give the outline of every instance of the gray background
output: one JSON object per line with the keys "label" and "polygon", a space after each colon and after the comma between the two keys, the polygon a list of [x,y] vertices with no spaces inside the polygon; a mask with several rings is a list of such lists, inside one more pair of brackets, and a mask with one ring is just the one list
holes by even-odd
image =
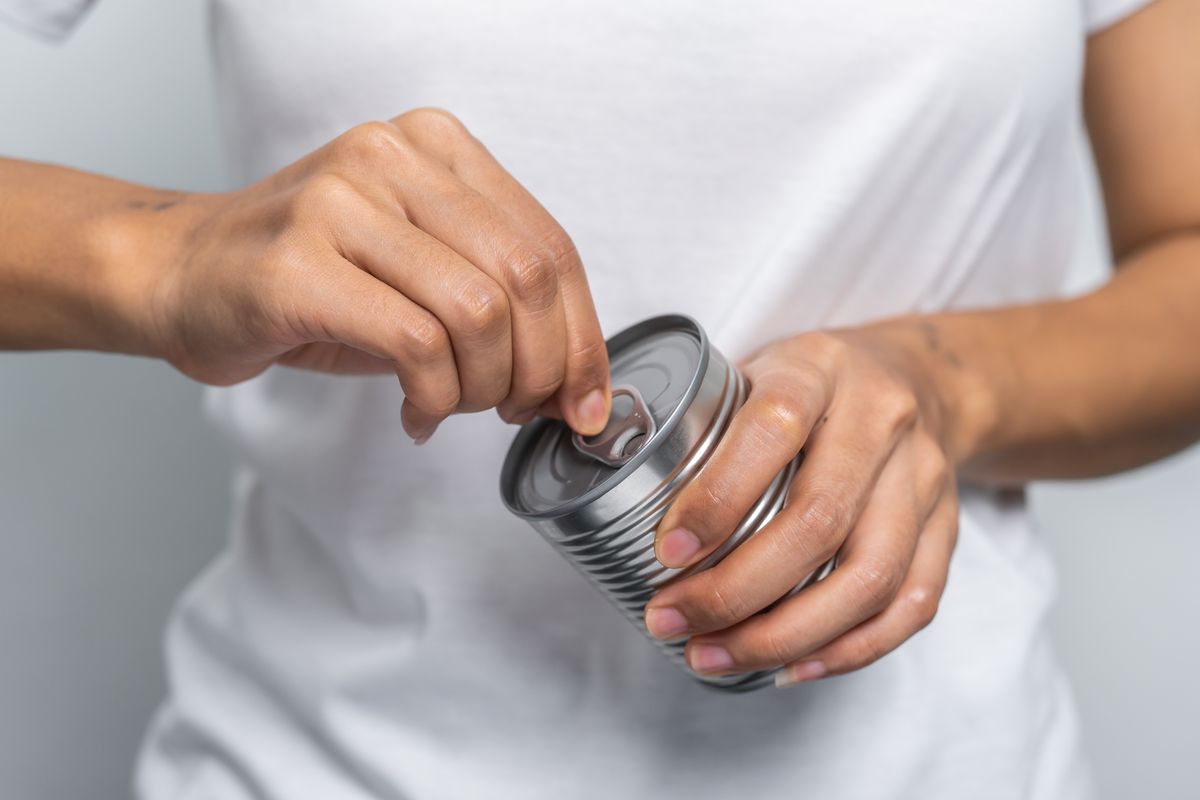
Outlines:
{"label": "gray background", "polygon": [[[199,416],[199,389],[163,365],[143,360],[86,354],[0,354],[0,796],[17,800],[123,797],[142,729],[164,691],[159,655],[160,630],[174,597],[222,544],[229,454]],[[1195,797],[1200,694],[1194,688],[1200,657],[1195,626],[1200,616],[1200,593],[1194,586],[1194,565],[1200,562],[1200,454],[1194,452],[1116,479],[1036,489],[1036,514],[1061,559],[1061,596],[1054,622],[1061,654],[1073,676],[1103,799]],[[201,2],[105,0],[65,46],[51,46],[0,25],[0,154],[75,165],[154,185],[200,190],[226,189],[215,122]]]}

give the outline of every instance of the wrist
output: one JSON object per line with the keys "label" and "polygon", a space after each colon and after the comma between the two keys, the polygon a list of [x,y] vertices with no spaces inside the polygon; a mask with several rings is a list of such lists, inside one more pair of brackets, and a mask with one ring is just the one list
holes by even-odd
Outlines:
{"label": "wrist", "polygon": [[922,414],[935,430],[949,460],[958,467],[967,463],[984,451],[998,425],[998,403],[989,377],[975,367],[969,357],[980,334],[971,324],[967,315],[913,315],[871,324],[860,330],[880,346],[895,367],[904,373],[912,384],[922,406]]}
{"label": "wrist", "polygon": [[179,293],[175,289],[179,268],[186,261],[188,245],[202,219],[210,196],[170,192],[153,192],[151,199],[131,198],[114,208],[98,213],[87,230],[87,245],[95,265],[89,287],[96,335],[96,349],[167,359],[172,350],[171,338],[180,303]]}

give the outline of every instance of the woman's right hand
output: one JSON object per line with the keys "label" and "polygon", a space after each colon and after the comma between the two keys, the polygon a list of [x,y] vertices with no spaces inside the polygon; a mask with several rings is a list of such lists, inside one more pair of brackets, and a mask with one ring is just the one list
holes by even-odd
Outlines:
{"label": "woman's right hand", "polygon": [[187,375],[207,383],[230,384],[252,377],[275,362],[343,374],[396,371],[406,395],[400,416],[407,433],[420,443],[451,413],[496,408],[504,420],[523,423],[536,412],[558,415],[583,434],[599,433],[609,410],[607,354],[581,261],[570,238],[543,207],[507,173],[453,115],[437,109],[417,109],[389,121],[363,124],[277,173],[245,189],[225,194],[164,196],[126,203],[131,215],[154,218],[155,237],[168,242],[166,260],[143,285],[147,334],[154,350]]}

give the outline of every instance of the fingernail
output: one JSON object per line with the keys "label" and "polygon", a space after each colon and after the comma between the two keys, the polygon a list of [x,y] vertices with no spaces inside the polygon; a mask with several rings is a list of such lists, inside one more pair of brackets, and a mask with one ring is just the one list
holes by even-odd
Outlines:
{"label": "fingernail", "polygon": [[413,441],[418,446],[425,444],[432,436],[436,431],[438,426],[433,426],[433,427],[419,431],[413,435]]}
{"label": "fingernail", "polygon": [[803,661],[789,666],[776,673],[774,680],[776,688],[786,688],[793,685],[822,677],[827,673],[827,666],[821,661]]}
{"label": "fingernail", "polygon": [[688,623],[685,617],[676,609],[672,607],[649,608],[645,613],[644,620],[648,631],[657,639],[667,639],[679,637],[687,631]]}
{"label": "fingernail", "polygon": [[692,647],[688,660],[691,667],[694,671],[705,673],[721,671],[733,668],[733,659],[725,648],[718,645],[704,644],[699,644]]}
{"label": "fingernail", "polygon": [[533,420],[536,415],[536,411],[531,410],[512,416],[510,422],[517,425],[524,425]]}
{"label": "fingernail", "polygon": [[580,433],[587,435],[594,435],[600,433],[604,428],[607,422],[607,412],[604,393],[599,389],[595,389],[584,396],[577,406],[577,412],[581,429]]}
{"label": "fingernail", "polygon": [[701,542],[695,534],[684,528],[680,527],[668,531],[659,542],[658,553],[660,563],[669,568],[676,568],[684,566],[701,548]]}

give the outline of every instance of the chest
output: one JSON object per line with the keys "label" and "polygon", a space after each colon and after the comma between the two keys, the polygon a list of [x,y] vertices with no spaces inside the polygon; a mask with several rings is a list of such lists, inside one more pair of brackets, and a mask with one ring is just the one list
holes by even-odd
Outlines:
{"label": "chest", "polygon": [[659,126],[704,138],[703,124],[715,133],[744,126],[816,123],[856,102],[888,102],[889,94],[921,92],[931,107],[943,107],[966,119],[985,119],[1018,104],[1031,125],[1071,96],[1078,82],[1082,39],[1079,0],[907,0],[845,0],[818,2],[636,2],[632,0],[514,0],[510,2],[325,0],[212,0],[215,44],[225,91],[257,109],[257,119],[313,123],[324,136],[367,117],[387,117],[424,102],[515,114],[558,110],[561,114],[613,128],[614,111],[631,123],[651,117]]}

